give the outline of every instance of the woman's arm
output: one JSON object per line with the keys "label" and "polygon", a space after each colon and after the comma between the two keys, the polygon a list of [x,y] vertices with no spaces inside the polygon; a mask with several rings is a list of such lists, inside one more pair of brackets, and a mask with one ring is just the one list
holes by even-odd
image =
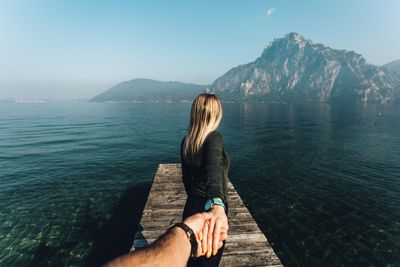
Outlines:
{"label": "woman's arm", "polygon": [[[225,180],[223,166],[223,137],[219,132],[215,132],[207,138],[207,140],[204,146],[203,155],[206,179],[205,189],[206,191],[206,199],[218,198],[225,202],[227,196],[224,196],[224,189],[223,191]],[[207,236],[207,240],[203,239],[202,242],[202,250],[208,258],[209,257],[216,254],[219,248],[218,245],[219,240],[218,238],[222,232],[225,235],[227,235],[228,228],[228,221],[225,209],[221,206],[215,204],[211,210],[213,215],[208,226],[203,229],[203,236]]]}
{"label": "woman's arm", "polygon": [[203,156],[205,172],[206,179],[205,183],[206,199],[219,198],[225,201],[224,190],[223,191],[224,182],[223,159],[223,137],[219,132],[215,132],[208,137],[204,145],[203,152]]}

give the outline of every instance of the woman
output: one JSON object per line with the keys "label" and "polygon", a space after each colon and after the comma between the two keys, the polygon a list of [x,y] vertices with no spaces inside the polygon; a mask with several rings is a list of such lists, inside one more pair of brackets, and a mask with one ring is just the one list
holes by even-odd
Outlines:
{"label": "woman", "polygon": [[228,228],[227,213],[228,204],[227,185],[227,181],[229,165],[229,158],[224,149],[223,138],[221,134],[217,129],[222,118],[222,108],[220,100],[213,94],[204,93],[197,96],[192,105],[190,117],[190,122],[188,131],[181,144],[182,178],[188,198],[186,202],[183,214],[184,219],[196,213],[210,210],[213,214],[208,227],[204,227],[202,242],[202,256],[194,259],[190,259],[188,266],[218,266],[220,260],[222,255],[223,247],[218,250],[218,240],[213,239],[210,233],[215,232],[216,236],[221,232],[226,234]]}

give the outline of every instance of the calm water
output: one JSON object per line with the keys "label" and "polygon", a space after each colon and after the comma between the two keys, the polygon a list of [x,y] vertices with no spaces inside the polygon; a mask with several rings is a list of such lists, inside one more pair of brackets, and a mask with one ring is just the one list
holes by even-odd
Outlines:
{"label": "calm water", "polygon": [[[224,135],[226,149],[231,159],[230,177],[251,212],[286,266],[400,266],[400,106],[382,105],[343,107],[320,104],[304,105],[264,104],[225,104],[221,131]],[[0,266],[96,266],[129,249],[157,164],[165,162],[179,162],[179,145],[187,124],[190,104],[119,104],[67,103],[17,104],[0,103]]]}

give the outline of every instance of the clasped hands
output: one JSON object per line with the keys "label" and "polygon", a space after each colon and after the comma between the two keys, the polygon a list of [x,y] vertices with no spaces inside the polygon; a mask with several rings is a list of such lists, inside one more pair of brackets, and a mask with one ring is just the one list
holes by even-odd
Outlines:
{"label": "clasped hands", "polygon": [[196,214],[185,219],[184,223],[188,225],[193,231],[195,233],[198,245],[197,257],[204,256],[208,257],[215,256],[217,253],[218,249],[222,247],[223,241],[227,239],[228,224],[228,220],[225,211],[223,207],[218,205],[214,205],[210,211]]}

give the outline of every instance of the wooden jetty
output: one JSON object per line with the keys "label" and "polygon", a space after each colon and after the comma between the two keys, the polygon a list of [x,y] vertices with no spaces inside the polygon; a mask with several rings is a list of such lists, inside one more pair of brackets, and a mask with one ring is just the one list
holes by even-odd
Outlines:
{"label": "wooden jetty", "polygon": [[[159,164],[142,216],[141,221],[136,232],[133,245],[132,250],[145,247],[155,240],[174,224],[181,221],[182,214],[184,206],[186,200],[186,196],[181,178],[181,164]],[[220,266],[283,266],[272,248],[266,238],[257,225],[254,219],[242,201],[231,182],[228,182],[229,211],[228,215],[229,225],[228,237],[220,264]]]}

